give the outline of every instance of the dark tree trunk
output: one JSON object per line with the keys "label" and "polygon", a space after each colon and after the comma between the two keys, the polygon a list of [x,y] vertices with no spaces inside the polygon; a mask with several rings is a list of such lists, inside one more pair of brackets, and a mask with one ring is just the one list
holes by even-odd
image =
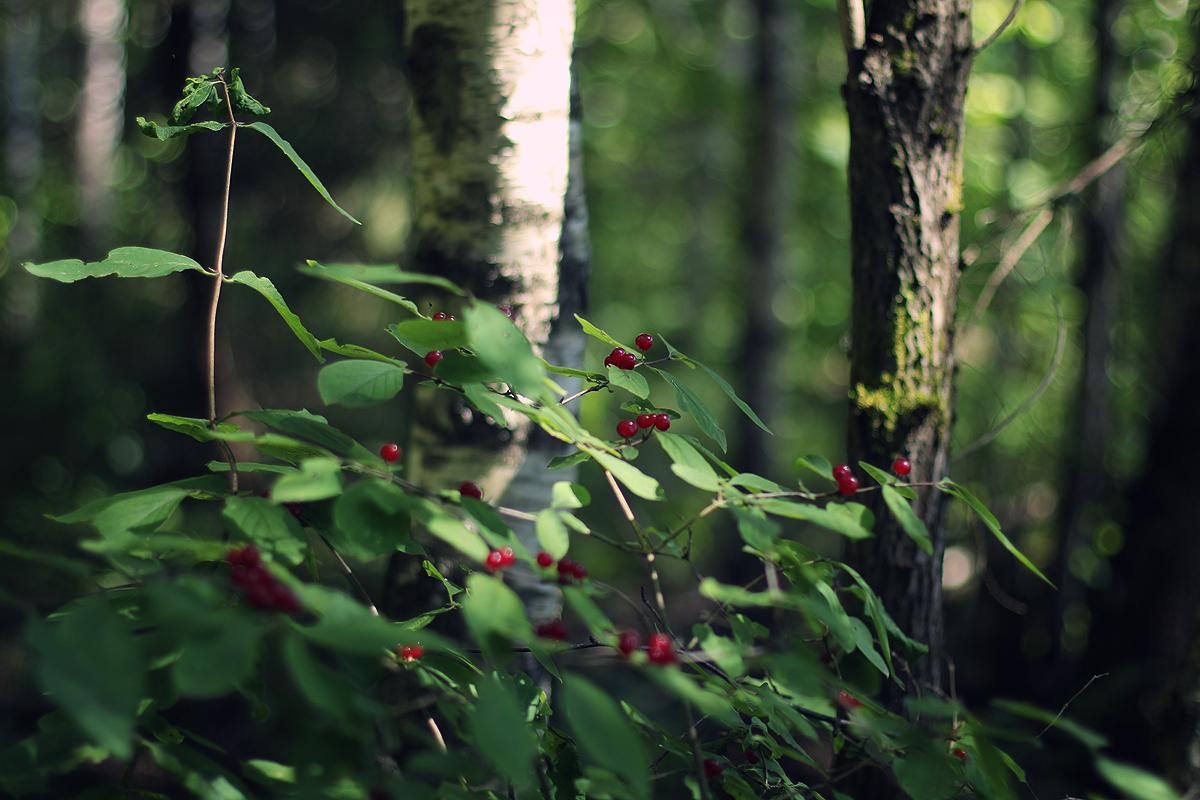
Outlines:
{"label": "dark tree trunk", "polygon": [[[899,453],[911,459],[913,483],[936,481],[946,476],[953,406],[955,300],[959,270],[959,216],[962,199],[962,148],[966,86],[973,53],[968,0],[877,0],[871,6],[862,49],[850,50],[846,96],[851,133],[849,170],[853,281],[849,452],[852,464],[861,460],[886,469]],[[930,653],[911,667],[917,686],[906,680],[910,692],[942,685],[942,560],[945,539],[943,494],[921,486],[913,508],[929,529],[935,546],[928,556],[901,530],[876,494],[863,496],[876,513],[875,538],[856,548],[854,558],[894,619],[908,634],[930,646]],[[883,699],[893,706],[899,698],[899,688],[889,683]]]}
{"label": "dark tree trunk", "polygon": [[1195,267],[1200,261],[1200,106],[1193,95],[1187,115],[1186,143],[1176,188],[1173,229],[1160,277],[1161,297],[1153,316],[1158,339],[1151,350],[1157,361],[1159,399],[1149,434],[1144,473],[1126,494],[1125,548],[1114,560],[1114,583],[1093,603],[1094,629],[1106,632],[1088,648],[1088,671],[1116,671],[1110,679],[1125,701],[1117,706],[1127,715],[1113,726],[1115,748],[1124,749],[1127,757],[1157,764],[1183,793],[1200,789],[1200,769],[1194,757],[1200,745],[1200,578],[1200,458],[1200,429],[1196,422],[1200,382],[1196,353],[1200,351],[1200,274]]}
{"label": "dark tree trunk", "polygon": [[[780,283],[784,222],[791,208],[791,170],[792,92],[788,79],[788,67],[795,38],[795,15],[783,0],[755,0],[758,28],[754,46],[754,65],[751,80],[752,101],[749,116],[751,123],[747,146],[746,193],[742,203],[741,242],[745,260],[745,328],[737,362],[745,380],[742,397],[770,426],[779,405],[780,383],[777,370],[780,326],[772,305]],[[774,471],[769,435],[744,415],[739,415],[738,450],[730,461],[740,470],[767,476]]]}
{"label": "dark tree trunk", "polygon": [[[1112,383],[1108,375],[1108,363],[1112,350],[1112,332],[1118,310],[1117,296],[1121,232],[1123,227],[1125,168],[1119,163],[1090,186],[1084,207],[1082,265],[1078,286],[1088,303],[1083,325],[1084,351],[1062,509],[1060,513],[1062,536],[1055,625],[1052,631],[1055,679],[1048,683],[1054,696],[1045,698],[1048,703],[1073,693],[1072,685],[1081,685],[1089,676],[1078,675],[1079,658],[1086,644],[1076,632],[1080,626],[1066,624],[1087,602],[1088,585],[1069,568],[1073,552],[1078,548],[1090,548],[1092,530],[1110,511],[1114,487],[1105,467],[1111,427]],[[1091,158],[1097,158],[1114,143],[1105,135],[1115,111],[1111,102],[1115,71],[1120,57],[1112,29],[1122,4],[1121,0],[1101,0],[1095,8],[1096,52],[1097,71],[1093,91],[1093,104],[1089,148]]]}

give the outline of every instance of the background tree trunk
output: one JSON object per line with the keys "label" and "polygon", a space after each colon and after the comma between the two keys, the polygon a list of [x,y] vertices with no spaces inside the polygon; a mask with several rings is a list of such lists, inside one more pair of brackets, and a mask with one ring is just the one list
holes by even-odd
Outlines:
{"label": "background tree trunk", "polygon": [[[852,465],[860,459],[886,469],[897,454],[911,459],[913,483],[935,481],[946,476],[953,406],[955,300],[959,267],[958,231],[962,197],[962,149],[966,86],[973,54],[968,0],[878,0],[871,5],[863,48],[849,51],[846,95],[851,134],[849,169],[853,280],[849,450]],[[854,557],[892,616],[908,634],[930,646],[930,653],[910,668],[917,684],[906,680],[910,691],[942,685],[942,564],[945,539],[943,495],[923,486],[913,506],[928,528],[935,546],[928,556],[899,528],[876,493],[864,498],[876,513],[875,537],[855,549]],[[893,705],[900,690],[885,683],[884,700]]]}
{"label": "background tree trunk", "polygon": [[[580,360],[583,340],[553,326],[567,305],[578,311],[586,274],[586,241],[565,245],[563,264],[572,276],[560,282],[560,238],[587,226],[579,206],[566,218],[570,140],[571,50],[574,32],[574,3],[549,2],[520,7],[485,0],[414,1],[407,4],[408,66],[414,109],[410,127],[414,209],[410,266],[417,271],[443,275],[484,301],[512,308],[516,323],[540,354],[549,351],[554,359]],[[486,499],[496,500],[519,474],[522,485],[511,489],[515,504],[541,508],[548,504],[549,480],[533,465],[522,471],[531,432],[529,421],[516,415],[504,421],[486,420],[448,394],[417,387],[407,470],[410,478],[432,489],[455,489],[466,479],[480,484]],[[558,600],[538,582],[528,582],[541,599],[535,617],[554,614]],[[530,546],[536,547],[535,533],[531,526],[517,531]]]}

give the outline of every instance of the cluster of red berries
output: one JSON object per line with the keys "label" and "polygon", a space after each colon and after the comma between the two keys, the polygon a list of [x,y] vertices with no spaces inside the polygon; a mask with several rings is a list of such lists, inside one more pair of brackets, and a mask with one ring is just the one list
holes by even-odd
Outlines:
{"label": "cluster of red berries", "polygon": [[292,590],[278,581],[273,574],[266,569],[262,562],[259,550],[252,544],[244,547],[232,549],[226,554],[226,560],[231,566],[230,577],[232,582],[243,589],[250,604],[259,609],[292,613],[300,609],[300,601]]}
{"label": "cluster of red berries", "polygon": [[852,495],[858,490],[858,480],[852,473],[850,466],[845,464],[841,464],[834,467],[832,471],[833,476],[838,486],[838,491],[844,495]]}
{"label": "cluster of red berries", "polygon": [[569,632],[566,625],[559,619],[542,622],[535,626],[535,633],[538,637],[558,641],[567,641],[569,638]]}
{"label": "cluster of red berries", "polygon": [[490,551],[485,561],[485,565],[489,570],[493,572],[510,567],[514,564],[516,560],[513,548],[507,546],[499,549],[494,549]]}
{"label": "cluster of red berries", "polygon": [[423,655],[423,646],[419,644],[413,644],[411,645],[404,645],[399,648],[398,653],[399,657],[407,662],[411,662],[420,659]]}
{"label": "cluster of red berries", "polygon": [[[572,579],[581,580],[587,577],[587,569],[582,565],[565,556],[557,562],[556,569],[560,583],[566,583]],[[539,567],[546,569],[556,565],[554,557],[548,551],[541,551],[537,555],[535,560]]]}
{"label": "cluster of red berries", "polygon": [[436,312],[432,317],[432,321],[455,321],[456,318],[452,315],[441,312]]}
{"label": "cluster of red berries", "polygon": [[[676,663],[677,657],[673,642],[667,634],[661,633],[654,633],[648,639],[646,648],[648,661],[653,664],[665,665]],[[616,648],[622,657],[627,658],[641,648],[641,638],[637,631],[630,629],[626,629],[619,632]]]}
{"label": "cluster of red berries", "polygon": [[[604,367],[615,366],[623,370],[633,370],[639,361],[636,354],[627,351],[617,346],[604,361]],[[654,341],[650,334],[643,333],[636,337],[635,343],[638,349],[644,352],[652,348]]]}
{"label": "cluster of red berries", "polygon": [[670,416],[665,413],[648,414],[640,414],[635,420],[621,420],[617,425],[617,434],[623,438],[632,438],[641,430],[652,428],[665,432],[670,428]]}

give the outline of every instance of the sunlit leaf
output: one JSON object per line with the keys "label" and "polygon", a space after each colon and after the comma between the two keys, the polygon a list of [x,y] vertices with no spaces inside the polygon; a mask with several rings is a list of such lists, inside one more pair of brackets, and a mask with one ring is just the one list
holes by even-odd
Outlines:
{"label": "sunlit leaf", "polygon": [[403,385],[404,369],[391,364],[368,360],[346,360],[327,365],[318,374],[318,391],[326,404],[340,404],[350,408],[368,407],[389,400],[399,392]]}
{"label": "sunlit leaf", "polygon": [[362,224],[337,204],[312,170],[288,142],[283,139],[272,127],[262,122],[255,122],[244,126],[264,134],[282,150],[327,202],[347,218],[356,224]]}
{"label": "sunlit leaf", "polygon": [[1032,572],[1053,588],[1054,586],[1028,558],[1018,550],[1014,544],[1002,533],[998,520],[971,492],[964,487],[948,479],[936,484],[938,488],[961,499],[971,507],[1001,544],[1007,550]]}
{"label": "sunlit leaf", "polygon": [[320,344],[317,340],[304,326],[299,319],[289,308],[284,300],[270,280],[256,275],[250,271],[243,271],[227,278],[228,282],[246,285],[256,290],[268,300],[284,320],[299,340],[303,343],[319,362],[324,363],[325,359],[321,352]]}
{"label": "sunlit leaf", "polygon": [[137,247],[122,247],[110,251],[106,259],[98,262],[85,263],[78,259],[56,261],[43,264],[24,263],[25,270],[36,276],[50,278],[67,284],[84,278],[114,275],[127,278],[155,278],[187,270],[205,271],[200,264],[188,257],[166,251]]}
{"label": "sunlit leaf", "polygon": [[702,431],[717,442],[723,452],[727,449],[726,437],[724,431],[720,427],[714,415],[693,391],[669,373],[655,368],[650,368],[665,379],[676,391],[677,403],[681,410],[691,415],[696,421]]}

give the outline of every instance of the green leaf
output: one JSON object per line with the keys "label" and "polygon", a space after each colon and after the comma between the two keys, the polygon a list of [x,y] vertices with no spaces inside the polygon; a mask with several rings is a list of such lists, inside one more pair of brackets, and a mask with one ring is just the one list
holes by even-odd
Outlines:
{"label": "green leaf", "polygon": [[271,109],[263,105],[247,93],[239,73],[239,68],[232,68],[226,82],[229,98],[235,113],[244,113],[256,116],[262,116],[270,113]]}
{"label": "green leaf", "polygon": [[615,634],[616,628],[607,616],[581,587],[568,585],[563,587],[563,596],[567,606],[582,620],[591,632],[598,637],[604,638]]}
{"label": "green leaf", "polygon": [[720,479],[707,460],[682,437],[666,432],[659,432],[655,437],[672,461],[672,471],[687,483],[707,491],[719,491],[721,483]]}
{"label": "green leaf", "polygon": [[[313,607],[320,616],[319,622],[311,626],[293,625],[293,629],[310,642],[344,653],[378,658],[387,650],[403,643],[410,643],[418,638],[428,647],[455,652],[455,648],[437,635],[427,631],[418,634],[402,625],[389,622],[347,595],[324,587],[305,585],[303,592],[306,607]],[[318,593],[314,589],[324,590]]]}
{"label": "green leaf", "polygon": [[650,368],[675,388],[678,405],[681,410],[692,415],[701,429],[711,438],[715,440],[723,452],[727,449],[726,437],[713,414],[694,392],[672,375],[656,368]]}
{"label": "green leaf", "polygon": [[501,380],[495,372],[478,357],[455,350],[448,350],[443,353],[443,359],[437,363],[433,370],[434,375],[451,384],[463,387],[467,384],[490,383],[497,383]]}
{"label": "green leaf", "polygon": [[324,458],[312,458],[300,462],[300,473],[285,475],[275,482],[271,489],[271,501],[276,503],[293,502],[309,502],[339,496],[343,492],[340,462]]}
{"label": "green leaf", "polygon": [[557,561],[567,554],[569,547],[569,533],[557,510],[551,509],[545,509],[537,514],[536,529],[537,537],[542,549],[550,553]]}
{"label": "green leaf", "polygon": [[657,500],[662,499],[662,491],[658,482],[653,478],[646,475],[631,464],[596,447],[580,444],[579,447],[590,455],[605,469],[609,471],[635,494],[649,500]]}
{"label": "green leaf", "polygon": [[368,462],[380,463],[377,454],[372,452],[341,431],[329,425],[324,417],[310,413],[306,410],[281,410],[262,409],[237,412],[234,416],[242,416],[288,434],[309,440],[342,456]]}
{"label": "green leaf", "polygon": [[998,520],[967,488],[947,479],[937,484],[937,488],[955,496],[967,503],[977,514],[1005,549],[1007,550],[1032,572],[1053,588],[1057,588],[1033,564],[1002,532]]}
{"label": "green leaf", "polygon": [[135,120],[141,132],[148,137],[164,141],[181,136],[185,136],[203,130],[216,131],[226,127],[230,124],[213,121],[207,121],[177,126],[159,126],[154,122],[139,116]]}
{"label": "green leaf", "polygon": [[550,400],[545,373],[540,360],[533,353],[529,343],[508,317],[493,306],[476,302],[464,311],[469,343],[476,355],[502,380],[510,385],[517,393],[533,399]]}
{"label": "green leaf", "polygon": [[262,122],[255,122],[244,126],[264,134],[282,150],[327,202],[343,215],[356,224],[362,224],[337,204],[311,169],[297,153],[291,145],[286,141],[270,126]]}
{"label": "green leaf", "polygon": [[695,706],[703,715],[711,717],[731,728],[743,727],[745,723],[734,710],[726,697],[703,687],[690,677],[684,674],[676,667],[648,670],[647,675],[657,684],[682,700]]}
{"label": "green leaf", "polygon": [[397,302],[416,313],[420,313],[416,306],[406,299],[379,289],[373,284],[420,284],[437,286],[459,296],[466,296],[462,289],[440,276],[405,271],[394,265],[382,265],[339,264],[323,265],[310,259],[306,264],[296,268],[302,273],[313,277],[341,282]]}
{"label": "green leaf", "polygon": [[392,364],[366,360],[346,360],[327,365],[318,373],[318,390],[325,404],[340,404],[350,408],[360,408],[372,406],[389,400],[399,392],[403,385],[404,369]]}
{"label": "green leaf", "polygon": [[614,386],[625,389],[638,398],[648,398],[650,391],[648,384],[642,374],[635,370],[623,370],[616,366],[611,365],[606,368],[609,383]]}
{"label": "green leaf", "polygon": [[485,653],[494,660],[502,660],[509,651],[512,640],[531,641],[535,636],[521,601],[512,589],[505,585],[502,579],[474,572],[467,580],[467,596],[462,602],[464,617],[473,636]]}
{"label": "green leaf", "polygon": [[934,552],[925,524],[916,516],[908,502],[889,484],[883,484],[882,491],[884,499],[890,510],[907,534],[911,538],[930,556]]}
{"label": "green leaf", "polygon": [[318,341],[304,326],[296,315],[291,311],[282,297],[269,279],[260,277],[249,271],[243,271],[225,279],[231,283],[237,283],[249,286],[264,296],[274,307],[300,341],[304,344],[319,362],[324,363],[325,360]]}
{"label": "green leaf", "polygon": [[338,343],[335,338],[319,341],[322,349],[353,358],[377,361],[394,365],[398,367],[406,367],[407,363],[381,354],[364,347],[350,344],[344,345]]}
{"label": "green leaf", "polygon": [[893,761],[893,771],[900,786],[912,800],[947,800],[957,794],[962,783],[960,764],[956,763],[957,759],[947,753],[937,752],[930,749],[909,748],[904,758],[898,758]]}
{"label": "green leaf", "polygon": [[892,674],[897,683],[903,686],[895,672],[891,654],[891,648],[886,621],[887,616],[882,603],[872,589],[857,571],[845,564],[837,564],[853,578],[863,594],[864,605],[874,624],[876,635],[879,641],[888,669],[884,674]]}
{"label": "green leaf", "polygon": [[137,710],[145,690],[145,668],[138,645],[115,612],[102,603],[92,603],[73,610],[52,623],[34,619],[27,626],[26,641],[38,657],[35,673],[41,685],[94,742],[124,761],[132,755]]}
{"label": "green leaf", "polygon": [[585,507],[591,503],[590,492],[582,485],[566,481],[557,481],[552,488],[552,507],[556,509],[569,509]]}
{"label": "green leaf", "polygon": [[187,122],[198,108],[214,97],[217,92],[216,85],[206,76],[188,78],[184,90],[184,97],[175,105],[169,119],[172,126]]}
{"label": "green leaf", "polygon": [[514,788],[524,796],[527,791],[531,796],[535,783],[534,761],[539,750],[534,731],[526,720],[525,710],[518,700],[511,684],[495,673],[475,683],[479,698],[470,713],[470,727],[476,745],[497,771],[508,777]]}
{"label": "green leaf", "polygon": [[[147,415],[148,420],[170,430],[186,434],[199,441],[210,441],[217,438],[209,427],[209,421],[202,419],[154,413]],[[219,423],[217,427],[218,432],[235,433],[239,431],[238,425],[230,423]]]}
{"label": "green leaf", "polygon": [[1096,766],[1103,777],[1133,800],[1179,800],[1179,795],[1161,778],[1140,768],[1101,757],[1097,759]]}
{"label": "green leaf", "polygon": [[57,522],[68,523],[91,521],[106,539],[126,532],[142,535],[152,532],[167,519],[183,499],[192,496],[210,496],[222,493],[226,490],[225,481],[217,476],[206,476],[202,478],[192,478],[161,485],[143,490],[115,495],[92,503],[76,511],[55,518]]}
{"label": "green leaf", "polygon": [[564,682],[560,690],[563,710],[575,735],[575,740],[585,754],[600,765],[611,770],[626,780],[637,797],[650,798],[648,781],[649,763],[641,739],[612,698],[597,686],[579,675],[571,674]]}
{"label": "green leaf", "polygon": [[551,470],[563,469],[571,467],[588,460],[591,456],[587,451],[580,451],[570,455],[553,457],[549,462],[547,468]]}
{"label": "green leaf", "polygon": [[704,364],[689,358],[692,364],[699,367],[707,373],[722,389],[731,400],[757,425],[763,430],[769,434],[773,434],[770,430],[750,407],[736,395],[731,385],[715,372]]}
{"label": "green leaf", "polygon": [[1050,725],[1075,738],[1087,747],[1093,751],[1107,746],[1108,742],[1105,737],[1068,718],[1056,714],[1025,702],[1002,699],[992,700],[992,705],[1015,715],[1035,720],[1046,725]]}
{"label": "green leaf", "polygon": [[781,529],[779,525],[766,517],[762,510],[753,508],[743,508],[734,506],[730,509],[737,523],[738,529],[743,541],[758,552],[768,555],[774,552],[776,539],[778,539]]}
{"label": "green leaf", "polygon": [[185,270],[205,271],[201,265],[188,257],[166,251],[137,247],[123,247],[111,250],[105,260],[86,264],[80,260],[63,260],[36,265],[28,263],[24,264],[25,269],[33,275],[69,283],[85,278],[112,275],[128,278],[149,278],[160,277]]}
{"label": "green leaf", "polygon": [[446,351],[468,346],[466,322],[455,321],[410,320],[400,323],[390,325],[385,329],[403,345],[422,358],[431,351]]}
{"label": "green leaf", "polygon": [[850,617],[849,621],[857,648],[883,675],[890,676],[890,668],[875,648],[873,640],[865,623],[857,617]]}
{"label": "green leaf", "polygon": [[423,549],[410,538],[409,514],[417,501],[389,482],[380,480],[361,480],[351,485],[335,502],[333,510],[333,521],[341,535],[339,543],[345,554],[363,560],[368,560],[397,551],[413,554],[423,554]]}
{"label": "green leaf", "polygon": [[577,314],[574,314],[575,318],[581,325],[584,332],[604,342],[614,348],[618,348],[627,349],[606,333],[593,325],[589,322]]}
{"label": "green leaf", "polygon": [[859,466],[878,482],[881,486],[885,486],[894,482],[894,478],[888,473],[863,461],[858,461]]}
{"label": "green leaf", "polygon": [[805,457],[798,458],[795,466],[807,468],[819,476],[831,482],[835,482],[832,475],[832,466],[829,461],[822,456],[811,454]]}
{"label": "green leaf", "polygon": [[320,663],[300,636],[294,634],[285,637],[282,650],[285,664],[294,682],[311,705],[338,721],[346,730],[354,730],[364,724],[365,718],[377,710],[366,698],[358,694],[344,677]]}
{"label": "green leaf", "polygon": [[863,526],[854,516],[839,505],[833,504],[823,509],[813,505],[795,503],[779,499],[768,498],[754,501],[756,505],[769,513],[790,518],[805,520],[853,539],[869,538],[873,535],[870,530]]}
{"label": "green leaf", "polygon": [[218,697],[229,693],[253,675],[263,630],[256,624],[232,609],[210,609],[207,614],[186,621],[197,625],[185,638],[180,656],[171,666],[171,676],[180,695],[187,697]]}
{"label": "green leaf", "polygon": [[260,544],[266,550],[280,554],[291,564],[296,565],[303,560],[309,549],[309,543],[298,521],[287,509],[264,498],[252,497],[227,497],[222,517],[229,528],[246,540]]}

